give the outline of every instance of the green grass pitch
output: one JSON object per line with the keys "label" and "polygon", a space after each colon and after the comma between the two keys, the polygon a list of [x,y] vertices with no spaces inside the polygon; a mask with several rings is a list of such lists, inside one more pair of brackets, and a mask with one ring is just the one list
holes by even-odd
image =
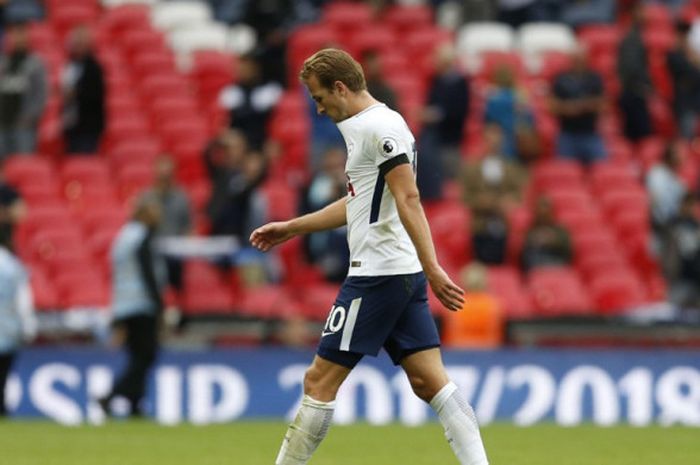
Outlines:
{"label": "green grass pitch", "polygon": [[[63,427],[46,422],[0,422],[0,465],[272,465],[286,426],[280,422],[245,422],[213,426],[186,426],[166,427],[147,422],[117,422],[102,426]],[[501,424],[483,427],[483,436],[492,465],[691,465],[700,463],[700,430],[689,428],[578,427],[566,428],[549,425],[522,428]],[[457,464],[437,424],[418,427],[388,426],[379,427],[363,425],[334,426],[309,465],[440,465]]]}

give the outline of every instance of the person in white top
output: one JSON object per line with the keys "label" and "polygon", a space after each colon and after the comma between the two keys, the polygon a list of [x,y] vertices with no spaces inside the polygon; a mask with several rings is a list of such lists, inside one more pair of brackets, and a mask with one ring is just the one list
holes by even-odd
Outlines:
{"label": "person in white top", "polygon": [[31,341],[36,335],[37,329],[32,293],[27,272],[21,262],[12,252],[7,237],[1,237],[0,242],[0,418],[8,414],[5,402],[5,387],[7,378],[13,362],[23,342]]}
{"label": "person in white top", "polygon": [[287,221],[269,223],[255,230],[250,237],[251,244],[264,252],[295,236],[347,225],[350,251],[350,271],[329,314],[316,355],[304,378],[304,397],[294,422],[290,425],[276,460],[276,465],[302,465],[307,463],[329,428],[339,387],[364,355],[376,356],[383,347],[394,362],[404,369],[416,395],[433,406],[443,424],[448,440],[461,465],[484,465],[488,463],[473,410],[448,378],[441,359],[438,334],[427,303],[427,282],[443,305],[453,312],[462,308],[464,294],[439,265],[415,181],[416,154],[413,136],[401,116],[373,98],[368,92],[361,66],[345,52],[337,49],[323,49],[305,60],[300,77],[316,103],[317,111],[336,122],[345,140],[348,154],[346,168],[348,194],[321,210]]}

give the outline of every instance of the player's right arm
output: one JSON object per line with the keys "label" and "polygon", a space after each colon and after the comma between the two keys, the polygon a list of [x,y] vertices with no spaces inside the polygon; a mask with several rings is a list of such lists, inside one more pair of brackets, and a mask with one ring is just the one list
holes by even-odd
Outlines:
{"label": "player's right arm", "polygon": [[286,241],[296,236],[337,228],[347,224],[346,207],[346,196],[317,211],[298,217],[288,221],[280,222],[272,222],[258,228],[251,234],[250,239],[251,244],[256,248],[262,251],[268,251],[274,246]]}

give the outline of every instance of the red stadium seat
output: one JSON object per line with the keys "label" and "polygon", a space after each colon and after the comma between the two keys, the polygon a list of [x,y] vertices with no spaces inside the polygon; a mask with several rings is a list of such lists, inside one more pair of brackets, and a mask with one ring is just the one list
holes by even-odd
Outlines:
{"label": "red stadium seat", "polygon": [[295,189],[278,182],[268,182],[262,186],[261,191],[266,200],[266,205],[269,219],[274,221],[281,220],[288,220],[298,215],[298,194]]}
{"label": "red stadium seat", "polygon": [[42,183],[27,183],[21,186],[19,190],[22,198],[27,204],[31,208],[39,206],[52,205],[58,205],[59,208],[63,205],[64,201],[61,195],[61,190],[59,184],[56,180],[51,180],[53,181]]}
{"label": "red stadium seat", "polygon": [[168,50],[163,33],[150,29],[142,29],[130,29],[126,30],[122,33],[120,42],[123,47],[127,55],[127,58],[132,56],[136,53],[146,50],[153,51],[159,51]]}
{"label": "red stadium seat", "polygon": [[142,30],[150,28],[150,10],[148,6],[136,4],[128,4],[105,10],[102,17],[102,21],[106,29],[112,34],[118,37],[126,30]]}
{"label": "red stadium seat", "polygon": [[629,265],[625,257],[621,252],[613,253],[604,250],[600,252],[593,249],[586,254],[576,254],[576,268],[584,279],[588,282],[593,278],[605,272],[616,272],[616,270],[621,270],[628,271]]}
{"label": "red stadium seat", "polygon": [[87,254],[83,246],[83,239],[82,235],[75,225],[71,225],[62,229],[45,229],[37,232],[31,240],[31,247],[33,255],[35,259],[48,264],[58,261],[77,259],[87,257]]}
{"label": "red stadium seat", "polygon": [[48,18],[59,35],[63,36],[77,26],[87,25],[95,23],[98,17],[99,13],[93,6],[82,4],[66,4],[63,1],[64,5],[52,11]]}
{"label": "red stadium seat", "polygon": [[321,19],[321,22],[335,29],[341,33],[355,29],[359,26],[371,23],[373,15],[372,7],[368,4],[355,2],[339,1],[329,3],[324,7]]}
{"label": "red stadium seat", "polygon": [[51,50],[60,42],[53,29],[47,22],[35,22],[30,24],[29,29],[29,39],[32,50]]}
{"label": "red stadium seat", "polygon": [[525,319],[533,316],[533,306],[530,295],[522,283],[519,271],[516,267],[510,266],[498,266],[494,267],[489,267],[487,279],[488,285],[488,290],[501,301],[506,316],[510,319]]}
{"label": "red stadium seat", "polygon": [[470,214],[466,207],[460,202],[443,202],[430,208],[427,213],[432,235],[435,242],[438,253],[443,254],[440,258],[445,261],[445,266],[459,268],[467,263],[471,256]]}
{"label": "red stadium seat", "polygon": [[161,51],[151,51],[147,50],[143,52],[135,54],[132,60],[132,64],[131,69],[137,78],[148,76],[157,73],[176,73],[176,66],[175,59],[172,53],[168,53]]}
{"label": "red stadium seat", "polygon": [[591,303],[585,288],[580,279],[573,269],[569,267],[548,267],[531,270],[528,276],[528,282],[537,312],[543,316],[588,315],[592,309]]}
{"label": "red stadium seat", "polygon": [[27,216],[18,226],[15,235],[15,239],[20,250],[27,250],[31,238],[40,230],[55,230],[68,228],[74,226],[74,217],[65,205],[57,206],[42,205],[34,207],[28,210]]}
{"label": "red stadium seat", "polygon": [[638,179],[638,174],[633,166],[627,163],[619,163],[609,162],[607,163],[599,163],[594,165],[591,170],[591,185],[594,191],[599,195],[608,190],[613,189],[624,189],[628,188],[632,189],[640,187],[640,182]]}
{"label": "red stadium seat", "polygon": [[289,37],[287,52],[287,65],[289,72],[287,80],[291,87],[298,85],[298,72],[304,60],[309,56],[319,50],[339,43],[339,38],[333,28],[325,25],[305,25],[294,30]]}
{"label": "red stadium seat", "polygon": [[141,139],[152,137],[152,134],[147,122],[141,117],[137,119],[130,116],[127,118],[121,117],[118,119],[114,118],[109,121],[105,137],[102,146],[108,151],[115,146],[126,141]]}
{"label": "red stadium seat", "polygon": [[198,109],[194,100],[186,94],[181,96],[175,96],[161,97],[156,99],[152,102],[150,107],[153,123],[155,127],[159,127],[163,123],[167,121],[178,121],[184,117],[191,117],[198,114]]}
{"label": "red stadium seat", "polygon": [[591,253],[601,253],[616,254],[621,250],[617,241],[607,228],[595,230],[583,231],[572,230],[572,240],[576,257]]}
{"label": "red stadium seat", "polygon": [[604,314],[617,314],[646,303],[646,297],[643,286],[637,277],[632,273],[623,274],[618,269],[613,273],[603,273],[593,278],[590,287],[591,293],[598,311]]}
{"label": "red stadium seat", "polygon": [[607,191],[602,194],[601,203],[604,211],[609,218],[613,218],[623,211],[635,210],[638,211],[647,211],[649,203],[647,193],[640,187],[634,190],[628,189]]}
{"label": "red stadium seat", "polygon": [[4,175],[9,183],[15,186],[20,187],[26,184],[50,184],[56,181],[56,177],[52,164],[47,159],[37,155],[33,155],[14,156],[5,161],[4,168]]}
{"label": "red stadium seat", "polygon": [[161,97],[178,97],[190,95],[191,91],[188,82],[179,75],[164,73],[160,73],[145,77],[139,83],[139,88],[144,101],[151,102]]}
{"label": "red stadium seat", "polygon": [[549,190],[546,195],[552,201],[557,218],[564,212],[569,212],[573,211],[580,212],[587,212],[594,208],[595,202],[588,192],[576,186],[571,188],[560,186],[555,189]]}
{"label": "red stadium seat", "polygon": [[496,71],[504,67],[508,68],[513,71],[514,76],[524,76],[526,73],[525,67],[521,54],[514,52],[492,51],[488,51],[480,54],[480,64],[476,74],[489,82],[493,79]]}
{"label": "red stadium seat", "polygon": [[192,116],[183,115],[180,119],[169,120],[165,121],[160,124],[159,132],[166,149],[175,152],[180,144],[194,145],[203,150],[209,140],[208,128],[204,121],[200,118]]}
{"label": "red stadium seat", "polygon": [[426,5],[405,6],[397,5],[386,9],[382,17],[383,23],[388,25],[400,33],[408,32],[413,29],[421,28],[431,26],[433,22],[433,12],[432,8]]}
{"label": "red stadium seat", "polygon": [[118,174],[118,182],[120,197],[125,200],[132,199],[139,194],[152,186],[155,176],[153,164],[143,164],[139,165],[130,165],[122,167]]}
{"label": "red stadium seat", "polygon": [[66,197],[71,210],[81,217],[94,209],[120,210],[122,206],[115,189],[111,181],[109,184],[101,185],[94,184],[82,185],[79,190],[77,189],[70,191]]}
{"label": "red stadium seat", "polygon": [[295,306],[290,304],[293,300],[282,286],[269,285],[245,289],[241,299],[236,303],[240,314],[247,316],[262,318],[281,318],[289,315],[289,310],[294,310],[294,314],[298,310]]}
{"label": "red stadium seat", "polygon": [[32,290],[34,305],[38,310],[57,310],[61,305],[59,297],[52,280],[49,280],[45,273],[41,268],[35,266],[31,268],[30,278],[30,282]]}
{"label": "red stadium seat", "polygon": [[153,164],[161,152],[160,142],[153,138],[145,138],[138,140],[131,140],[125,141],[114,146],[107,154],[109,160],[113,167],[117,168],[134,164]]}
{"label": "red stadium seat", "polygon": [[387,29],[370,26],[355,30],[348,38],[348,48],[354,53],[358,60],[361,59],[364,52],[371,51],[384,52],[394,50],[396,46],[396,42],[395,37],[392,31]]}
{"label": "red stadium seat", "polygon": [[644,27],[645,31],[655,30],[672,31],[674,19],[673,18],[673,14],[667,5],[665,5],[659,2],[650,2],[644,4],[643,19],[644,17]]}
{"label": "red stadium seat", "polygon": [[597,231],[603,228],[603,219],[599,211],[592,207],[591,209],[583,211],[562,211],[557,215],[557,219],[572,232],[579,232],[588,230],[593,231]]}
{"label": "red stadium seat", "polygon": [[60,297],[61,307],[66,308],[95,307],[106,307],[110,301],[110,292],[106,280],[102,277],[94,274],[86,275],[82,272],[78,273],[62,273],[54,278]]}
{"label": "red stadium seat", "polygon": [[337,284],[327,283],[323,282],[305,286],[299,296],[299,308],[302,315],[315,321],[324,321],[328,316],[338,294],[339,288]]}
{"label": "red stadium seat", "polygon": [[234,306],[234,289],[224,276],[225,272],[206,262],[200,261],[188,261],[185,266],[183,279],[184,283],[183,306],[185,313],[191,314],[214,313],[230,313]]}
{"label": "red stadium seat", "polygon": [[594,25],[583,26],[578,33],[578,39],[586,46],[589,53],[592,57],[604,53],[617,49],[622,36],[620,28],[615,25],[608,25],[598,24]]}
{"label": "red stadium seat", "polygon": [[75,199],[83,195],[83,190],[92,187],[97,189],[104,188],[110,188],[112,176],[108,165],[104,159],[93,156],[91,157],[74,157],[67,160],[63,165],[61,172],[61,177],[64,184],[64,194],[68,200]]}
{"label": "red stadium seat", "polygon": [[555,159],[540,162],[535,165],[533,172],[533,183],[536,190],[541,192],[557,188],[573,188],[577,186],[582,186],[583,172],[580,164],[573,161]]}
{"label": "red stadium seat", "polygon": [[549,83],[559,74],[570,68],[571,62],[571,55],[566,53],[557,51],[548,51],[542,55],[541,59],[542,61],[541,67],[537,75],[541,79]]}

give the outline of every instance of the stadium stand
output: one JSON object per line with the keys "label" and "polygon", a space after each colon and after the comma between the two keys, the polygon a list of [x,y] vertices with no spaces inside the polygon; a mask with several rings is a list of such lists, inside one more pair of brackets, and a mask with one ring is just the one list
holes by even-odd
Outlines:
{"label": "stadium stand", "polygon": [[[309,174],[310,125],[308,103],[298,83],[297,72],[303,60],[317,49],[333,44],[345,47],[357,57],[365,50],[378,50],[387,82],[394,88],[403,112],[421,109],[432,68],[432,54],[438,44],[453,41],[472,80],[472,107],[464,128],[463,159],[474,157],[481,143],[483,98],[494,70],[505,64],[513,67],[518,83],[534,96],[534,117],[543,148],[540,160],[530,167],[531,179],[525,203],[509,213],[511,228],[509,263],[489,269],[489,290],[503,300],[505,317],[512,320],[569,316],[616,315],[663,298],[662,274],[646,246],[651,236],[648,197],[641,182],[647,169],[661,157],[666,138],[677,130],[670,106],[671,82],[663,64],[665,54],[674,44],[672,13],[662,3],[647,5],[644,41],[650,52],[652,77],[659,94],[651,107],[656,135],[635,147],[622,137],[620,116],[610,107],[600,123],[609,157],[589,170],[574,162],[557,159],[553,141],[559,131],[545,102],[553,76],[568,65],[568,53],[579,43],[587,47],[593,67],[604,76],[608,102],[613,103],[619,91],[615,72],[616,48],[621,38],[621,24],[587,24],[575,30],[561,23],[527,24],[517,30],[500,23],[482,22],[463,25],[455,32],[438,28],[430,5],[405,6],[398,4],[378,13],[362,2],[328,2],[315,23],[298,25],[289,33],[286,51],[288,85],[271,118],[267,134],[279,149],[261,191],[268,204],[270,219],[283,219],[296,214],[299,187]],[[152,182],[154,159],[163,149],[173,154],[180,167],[178,174],[198,210],[196,232],[208,230],[201,213],[211,190],[202,163],[201,153],[227,118],[216,105],[220,90],[236,79],[236,58],[263,40],[250,25],[217,23],[207,2],[142,0],[46,0],[43,19],[31,24],[31,46],[43,57],[51,75],[52,97],[40,125],[37,154],[16,154],[6,162],[5,175],[27,201],[30,213],[17,230],[17,250],[32,270],[32,283],[40,310],[49,311],[106,306],[109,302],[107,256],[110,241],[126,217],[127,203]],[[188,315],[236,315],[248,318],[275,319],[296,311],[317,322],[324,319],[335,292],[305,260],[296,242],[277,252],[286,276],[280,283],[249,289],[208,262],[191,262],[186,266],[183,311]],[[59,74],[65,59],[63,40],[72,27],[88,23],[96,35],[97,55],[106,70],[108,125],[99,153],[77,158],[64,157],[61,151]],[[515,260],[529,219],[527,208],[540,193],[552,198],[557,219],[571,231],[575,254],[573,266],[521,274]],[[469,211],[454,197],[425,206],[439,254],[448,269],[454,274],[471,260]],[[697,144],[688,146],[683,172],[689,187],[697,185],[700,157]],[[421,121],[406,113],[413,130],[419,130]]]}

